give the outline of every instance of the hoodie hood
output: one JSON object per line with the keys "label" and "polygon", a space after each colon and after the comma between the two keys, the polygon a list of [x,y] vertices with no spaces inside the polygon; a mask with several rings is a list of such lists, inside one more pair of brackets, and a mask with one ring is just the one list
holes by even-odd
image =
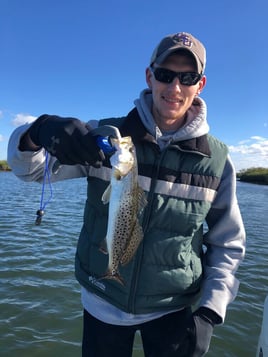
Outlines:
{"label": "hoodie hood", "polygon": [[185,124],[180,128],[176,131],[172,132],[162,132],[156,124],[152,115],[151,109],[152,107],[152,93],[150,89],[144,89],[141,93],[139,98],[134,101],[136,107],[143,123],[147,130],[154,136],[157,141],[158,145],[162,148],[172,142],[186,140],[195,138],[207,134],[209,131],[209,127],[206,118],[207,114],[207,110],[205,102],[200,97],[196,97],[192,105],[187,112],[187,119]]}

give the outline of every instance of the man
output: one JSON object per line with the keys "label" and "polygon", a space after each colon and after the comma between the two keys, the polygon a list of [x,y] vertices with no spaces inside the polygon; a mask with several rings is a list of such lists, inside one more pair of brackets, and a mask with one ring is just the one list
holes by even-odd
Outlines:
{"label": "man", "polygon": [[[140,330],[145,356],[161,357],[166,356],[202,356],[208,351],[214,325],[224,323],[227,305],[237,296],[238,282],[234,275],[244,255],[245,247],[245,234],[235,194],[236,179],[234,169],[224,144],[208,134],[209,129],[206,119],[206,104],[199,96],[207,81],[204,73],[206,61],[205,47],[189,33],[177,33],[165,37],[154,50],[146,75],[147,87],[135,102],[135,107],[126,117],[103,120],[86,124],[76,119],[45,115],[41,116],[32,124],[27,124],[15,130],[10,140],[8,161],[16,175],[25,180],[42,181],[45,158],[45,149],[50,153],[48,165],[52,169],[56,162],[62,165],[50,176],[53,181],[84,176],[88,178],[88,194],[84,217],[84,223],[78,242],[75,267],[77,280],[81,283],[84,312],[83,356],[131,357],[135,332]],[[124,267],[119,268],[126,285],[111,280],[99,279],[105,273],[108,258],[98,249],[106,233],[108,212],[101,201],[101,197],[110,180],[111,170],[108,158],[96,143],[96,133],[102,133],[106,124],[117,126],[123,136],[131,135],[136,148],[139,173],[147,199],[142,222],[144,238],[132,260]],[[206,221],[208,229],[204,230],[203,225]]]}

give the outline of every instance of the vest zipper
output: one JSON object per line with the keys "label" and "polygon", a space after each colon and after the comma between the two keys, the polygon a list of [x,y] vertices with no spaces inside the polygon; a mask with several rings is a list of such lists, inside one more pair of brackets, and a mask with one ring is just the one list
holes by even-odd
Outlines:
{"label": "vest zipper", "polygon": [[[182,152],[190,153],[194,153],[200,155],[204,157],[208,157],[207,155],[201,152],[194,151],[181,148],[177,145],[172,144],[168,146],[162,151],[156,148],[157,154],[155,160],[152,178],[151,177],[151,182],[150,189],[148,193],[148,204],[145,211],[146,213],[143,218],[143,231],[145,235],[148,225],[151,214],[151,210],[153,203],[153,197],[155,192],[155,188],[157,181],[159,170],[160,165],[164,156],[167,150],[173,147],[174,148]],[[136,258],[134,264],[133,272],[133,276],[130,288],[130,293],[128,307],[128,311],[135,314],[136,313],[135,304],[135,298],[138,282],[140,278],[140,271],[144,248],[144,241],[142,241],[138,250],[136,254]]]}

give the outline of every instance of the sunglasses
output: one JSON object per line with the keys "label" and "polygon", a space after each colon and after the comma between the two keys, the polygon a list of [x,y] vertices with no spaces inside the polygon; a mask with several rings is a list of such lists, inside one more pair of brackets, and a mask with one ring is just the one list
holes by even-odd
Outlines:
{"label": "sunglasses", "polygon": [[195,72],[175,72],[171,70],[163,68],[157,67],[159,68],[152,68],[153,67],[150,68],[154,75],[156,80],[163,83],[172,83],[175,77],[177,77],[182,85],[191,86],[197,84],[198,82],[202,77],[201,75]]}

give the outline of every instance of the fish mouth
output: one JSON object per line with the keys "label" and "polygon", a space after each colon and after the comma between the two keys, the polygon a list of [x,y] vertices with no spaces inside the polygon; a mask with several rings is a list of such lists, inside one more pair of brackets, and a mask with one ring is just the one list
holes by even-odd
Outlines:
{"label": "fish mouth", "polygon": [[114,166],[114,177],[118,180],[119,180],[128,175],[132,169],[133,167],[132,163],[128,162],[127,161],[124,165],[123,163],[116,166]]}

